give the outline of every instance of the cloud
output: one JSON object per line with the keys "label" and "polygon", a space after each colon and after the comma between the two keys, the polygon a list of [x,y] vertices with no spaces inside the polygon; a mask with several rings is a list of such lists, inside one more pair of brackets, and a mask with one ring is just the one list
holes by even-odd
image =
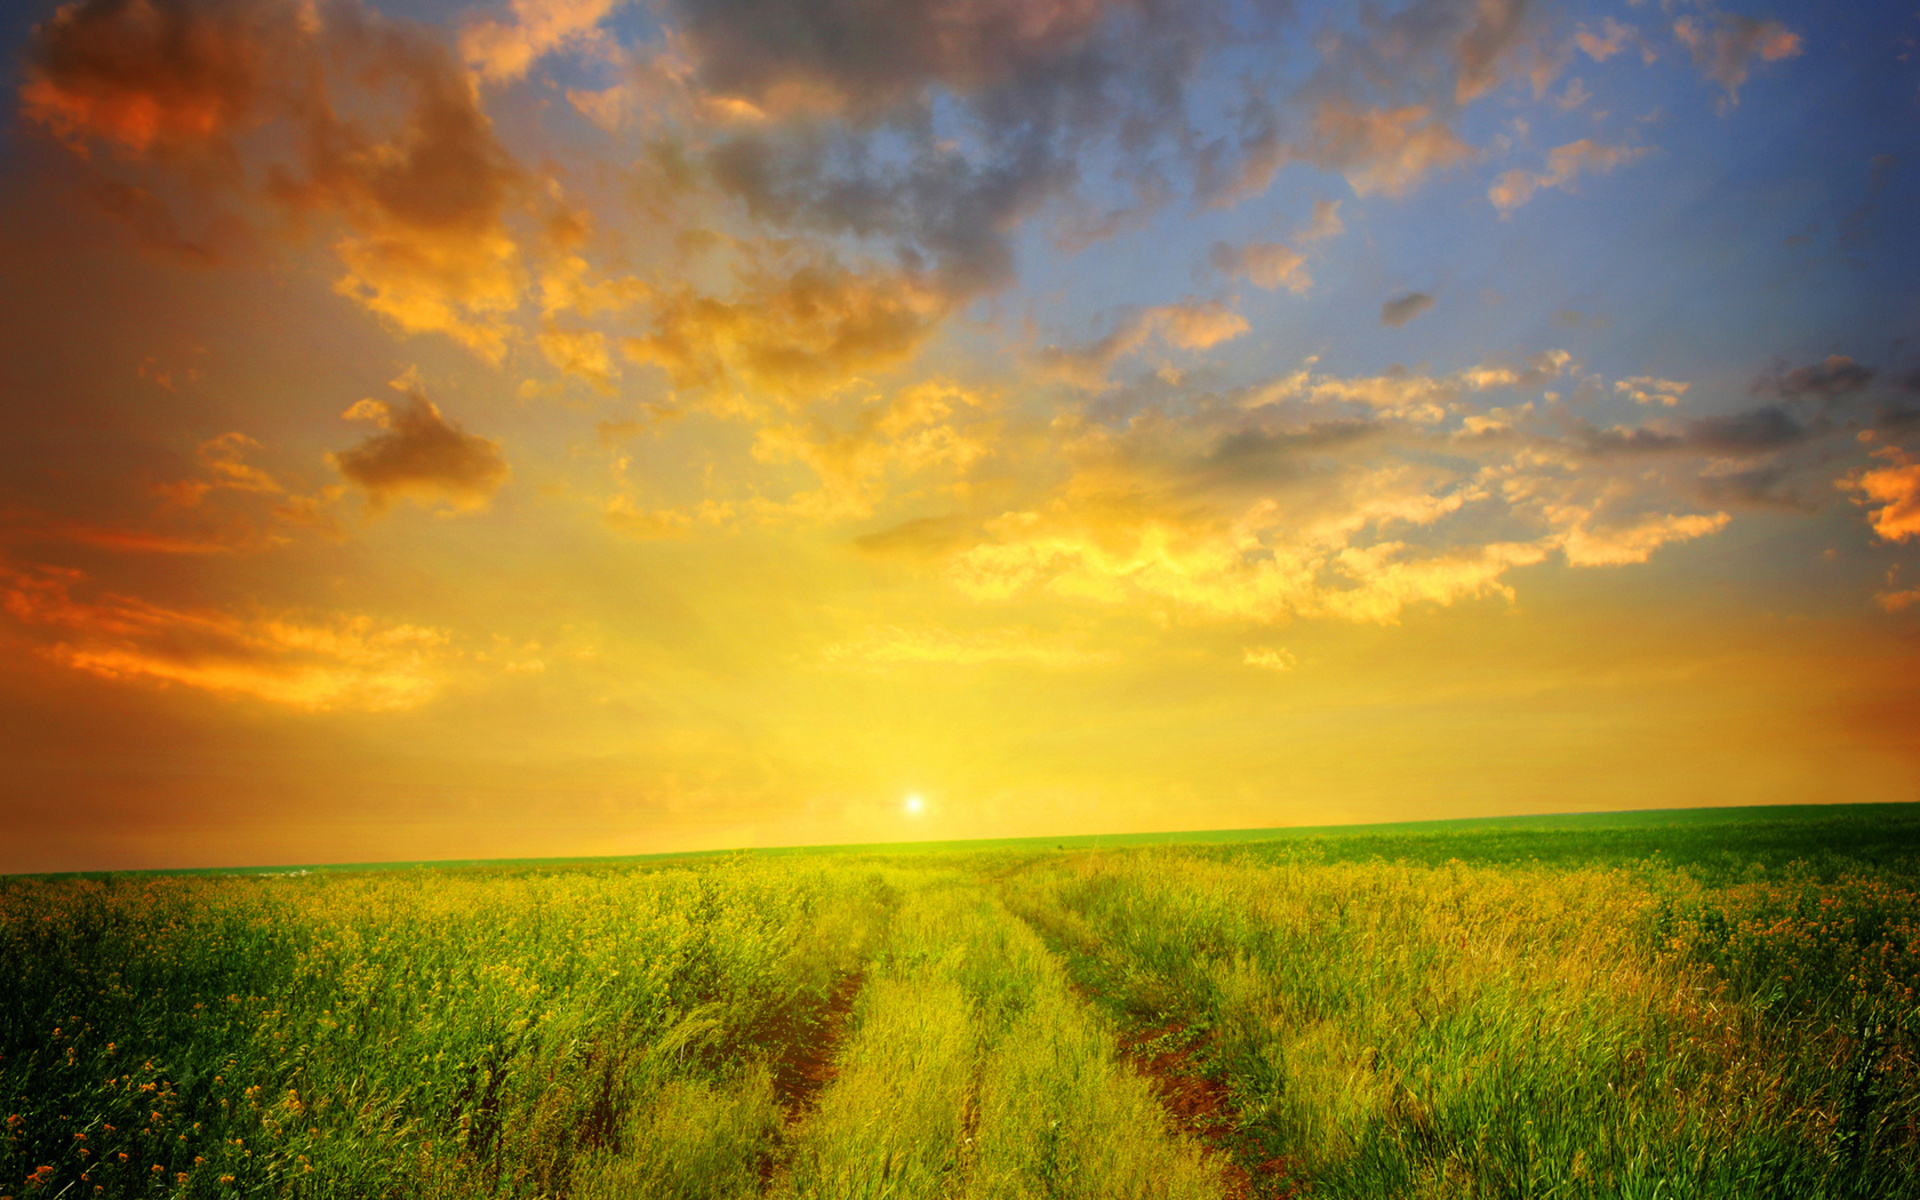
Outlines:
{"label": "cloud", "polygon": [[294,6],[263,3],[188,4],[170,0],[84,0],[63,6],[33,31],[20,96],[23,115],[45,126],[81,151],[95,138],[132,157],[232,152],[232,137],[263,119],[263,108],[276,83],[277,67],[304,38]]}
{"label": "cloud", "polygon": [[1876,376],[1876,369],[1857,362],[1846,356],[1836,354],[1818,362],[1783,370],[1779,366],[1756,382],[1752,390],[1757,394],[1770,393],[1790,398],[1810,394],[1830,403],[1866,388]]}
{"label": "cloud", "polygon": [[654,306],[652,332],[624,340],[625,353],[634,360],[663,368],[679,388],[719,391],[739,403],[753,404],[766,399],[795,402],[858,371],[881,369],[907,361],[932,334],[951,307],[951,299],[916,275],[890,271],[856,272],[827,261],[782,272],[765,267],[746,271],[740,289],[731,299],[705,295],[689,287],[663,295]]}
{"label": "cloud", "polygon": [[1357,404],[1376,412],[1427,426],[1441,421],[1470,394],[1493,390],[1537,387],[1558,378],[1572,360],[1567,351],[1553,350],[1536,355],[1519,367],[1497,362],[1482,363],[1445,376],[1415,371],[1397,365],[1378,375],[1344,377],[1312,373],[1312,358],[1302,370],[1275,378],[1245,391],[1236,402],[1246,410],[1288,403],[1320,405]]}
{"label": "cloud", "polygon": [[1435,302],[1431,296],[1421,292],[1413,291],[1391,298],[1383,303],[1380,317],[1381,323],[1398,328],[1432,307]]}
{"label": "cloud", "polygon": [[1475,160],[1479,154],[1456,137],[1450,124],[1462,109],[1517,76],[1524,76],[1539,97],[1560,70],[1568,53],[1549,38],[1540,6],[1528,0],[1414,0],[1393,11],[1377,5],[1357,9],[1357,28],[1331,22],[1314,41],[1321,60],[1315,73],[1283,102],[1269,102],[1262,91],[1253,92],[1240,115],[1238,136],[1215,139],[1196,152],[1196,200],[1211,207],[1226,207],[1265,190],[1282,167],[1296,162],[1343,174],[1358,195],[1404,196],[1432,173]]}
{"label": "cloud", "polygon": [[1321,200],[1314,202],[1310,224],[1295,235],[1295,242],[1307,244],[1331,238],[1344,233],[1345,227],[1339,213],[1342,201],[1334,200]]}
{"label": "cloud", "polygon": [[1709,416],[1685,422],[1677,427],[1616,427],[1602,432],[1588,426],[1576,427],[1575,442],[1589,455],[1621,454],[1706,453],[1722,455],[1753,456],[1781,450],[1808,440],[1817,430],[1801,423],[1778,406],[1769,405],[1758,408]]}
{"label": "cloud", "polygon": [[604,335],[596,329],[566,329],[550,326],[539,335],[538,342],[543,353],[553,366],[564,373],[575,375],[587,381],[604,394],[612,394],[618,373],[614,366]]}
{"label": "cloud", "polygon": [[1634,160],[1647,152],[1643,147],[1605,146],[1584,138],[1550,150],[1545,172],[1529,172],[1522,169],[1509,170],[1498,178],[1488,193],[1489,199],[1504,218],[1529,201],[1539,189],[1553,187],[1571,191],[1575,180],[1582,173],[1610,173],[1616,166]]}
{"label": "cloud", "polygon": [[[678,112],[676,138],[700,183],[744,204],[754,219],[786,233],[855,237],[890,248],[956,301],[1004,288],[1013,278],[1013,233],[1026,218],[1057,199],[1064,225],[1096,238],[1165,203],[1170,194],[1155,151],[1178,153],[1190,135],[1186,84],[1211,49],[1271,38],[1280,20],[1262,5],[1236,14],[1204,0],[1171,0],[1144,5],[1115,0],[900,0],[880,6],[850,0],[677,0],[665,7],[674,27],[672,49],[685,66],[677,81],[663,85],[650,68],[648,88],[680,91],[683,103],[649,106]],[[1119,151],[1124,166],[1113,178],[1132,194],[1120,203],[1078,195],[1082,160],[1103,143]],[[939,128],[957,118],[964,136]],[[589,106],[605,115],[610,104],[597,98]]]}
{"label": "cloud", "polygon": [[88,546],[120,553],[178,555],[213,555],[239,553],[277,543],[255,538],[251,545],[214,533],[198,531],[174,532],[101,524],[21,510],[12,510],[0,515],[5,527],[0,539],[12,544],[59,542]]}
{"label": "cloud", "polygon": [[1646,562],[1654,550],[1672,542],[1690,540],[1718,533],[1731,519],[1725,511],[1712,514],[1646,514],[1631,522],[1593,527],[1591,511],[1573,506],[1549,511],[1551,517],[1564,528],[1556,540],[1571,566],[1616,566]]}
{"label": "cloud", "polygon": [[1284,287],[1295,294],[1302,294],[1311,288],[1312,281],[1305,268],[1306,256],[1283,243],[1256,243],[1235,247],[1223,242],[1215,242],[1210,250],[1209,263],[1230,278],[1242,278],[1265,290],[1273,290]]}
{"label": "cloud", "polygon": [[482,508],[511,474],[496,442],[469,433],[442,415],[409,374],[392,385],[403,395],[399,402],[368,398],[361,400],[342,414],[346,419],[373,421],[381,430],[350,449],[331,455],[329,460],[348,480],[365,490],[374,512],[383,510],[398,498],[410,496],[425,501],[438,500],[459,511]]}
{"label": "cloud", "polygon": [[1690,382],[1666,380],[1648,376],[1625,378],[1614,382],[1614,391],[1626,395],[1639,404],[1656,404],[1666,407],[1675,407],[1691,386]]}
{"label": "cloud", "polygon": [[935,381],[904,389],[887,400],[857,409],[845,426],[835,426],[817,411],[804,422],[770,425],[760,429],[751,453],[764,462],[799,461],[811,468],[821,482],[820,492],[796,497],[788,506],[821,519],[869,516],[881,485],[891,471],[917,477],[940,467],[959,474],[991,452],[986,430],[969,427],[967,421],[954,419],[990,407],[990,399],[953,384]]}
{"label": "cloud", "polygon": [[[1265,290],[1284,288],[1295,294],[1303,294],[1311,288],[1312,280],[1306,269],[1306,254],[1285,243],[1252,243],[1237,247],[1224,242],[1215,242],[1209,251],[1209,263],[1228,277],[1244,279]],[[1339,215],[1340,201],[1316,201],[1309,224],[1295,233],[1294,240],[1302,246],[1334,237],[1344,232],[1344,225]]]}
{"label": "cloud", "polygon": [[1777,20],[1746,17],[1727,13],[1711,12],[1698,16],[1688,14],[1677,19],[1672,29],[1679,42],[1690,50],[1696,68],[1705,77],[1720,85],[1726,91],[1725,104],[1738,104],[1738,92],[1756,61],[1774,62],[1801,54],[1804,48],[1801,37]]}
{"label": "cloud", "polygon": [[1395,197],[1404,196],[1429,173],[1469,162],[1477,156],[1428,106],[1415,104],[1389,108],[1365,108],[1343,97],[1321,101],[1314,114],[1308,139],[1294,151],[1299,160],[1343,174],[1358,196],[1382,193]]}
{"label": "cloud", "polygon": [[1604,62],[1629,47],[1638,48],[1644,65],[1650,65],[1657,57],[1657,52],[1642,37],[1636,28],[1609,16],[1602,19],[1601,33],[1595,34],[1583,24],[1577,27],[1574,41],[1580,50],[1597,62]]}
{"label": "cloud", "polygon": [[1061,514],[1051,520],[1034,513],[1010,513],[993,524],[999,540],[978,544],[951,559],[947,578],[963,592],[980,600],[1003,600],[1034,591],[1083,602],[1169,606],[1192,620],[1276,623],[1299,617],[1392,625],[1410,605],[1446,605],[1476,596],[1512,594],[1498,580],[1511,566],[1543,560],[1547,550],[1535,545],[1495,544],[1426,551],[1394,539],[1357,547],[1344,542],[1357,529],[1323,527],[1315,538],[1267,537],[1283,529],[1272,504],[1256,504],[1231,521],[1197,523],[1165,512],[1103,525]]}
{"label": "cloud", "polygon": [[1078,58],[1090,56],[1095,34],[1117,9],[1099,0],[1073,0],[1035,5],[1008,0],[956,3],[951,0],[910,0],[881,7],[844,0],[680,0],[674,5],[703,84],[716,94],[739,98],[763,114],[830,113],[870,119],[921,97],[928,88],[938,86],[963,95],[1018,83],[1050,81]]}
{"label": "cloud", "polygon": [[723,527],[734,520],[736,513],[732,505],[708,500],[694,507],[649,509],[642,507],[629,495],[622,493],[614,496],[603,507],[601,515],[608,526],[626,535],[648,539],[674,539],[687,537],[702,527],[711,528]]}
{"label": "cloud", "polygon": [[547,54],[588,44],[597,30],[622,0],[512,0],[510,20],[486,19],[473,22],[461,33],[459,44],[461,59],[485,81],[496,85],[523,78],[533,63]]}
{"label": "cloud", "polygon": [[1244,665],[1277,672],[1288,672],[1293,670],[1297,664],[1295,656],[1284,648],[1262,647],[1248,647],[1244,649],[1243,661]]}
{"label": "cloud", "polygon": [[[34,30],[21,94],[23,113],[84,154],[98,141],[129,161],[173,166],[192,203],[215,209],[214,225],[234,219],[218,207],[232,199],[276,205],[305,225],[322,216],[342,232],[333,247],[346,269],[336,288],[407,333],[442,332],[493,362],[501,358],[509,334],[501,319],[518,305],[524,280],[517,243],[503,220],[524,175],[496,138],[457,59],[417,27],[380,18],[348,3],[315,4],[281,0],[79,0]],[[173,215],[145,189],[106,177],[111,206],[150,238],[207,251],[179,236]],[[237,139],[275,123],[287,134],[272,141],[291,156],[242,171]]]}
{"label": "cloud", "polygon": [[1891,465],[1852,474],[1836,482],[1838,487],[1864,495],[1863,504],[1879,503],[1881,507],[1868,515],[1876,534],[1886,541],[1901,542],[1920,535],[1920,463],[1897,447],[1887,447],[1873,453],[1875,457],[1884,459]]}
{"label": "cloud", "polygon": [[1901,612],[1908,608],[1920,603],[1920,589],[1888,590],[1875,593],[1875,602],[1885,611],[1891,614]]}
{"label": "cloud", "polygon": [[1246,320],[1217,301],[1185,301],[1180,303],[1136,309],[1127,314],[1108,335],[1089,345],[1078,348],[1047,347],[1040,353],[1040,364],[1050,375],[1084,388],[1095,389],[1105,386],[1107,373],[1117,360],[1143,347],[1156,335],[1176,349],[1202,350],[1240,336],[1250,328]]}
{"label": "cloud", "polygon": [[69,668],[107,679],[180,686],[308,710],[349,708],[389,710],[413,707],[432,697],[441,684],[441,661],[450,638],[446,631],[423,626],[382,624],[363,614],[240,616],[215,610],[167,608],[133,596],[97,589],[82,572],[50,567],[15,568],[0,563],[0,606],[22,625],[59,639],[40,647],[43,655]]}
{"label": "cloud", "polygon": [[1714,536],[1733,520],[1726,511],[1692,509],[1704,495],[1697,460],[1768,454],[1807,438],[1807,429],[1776,411],[1729,415],[1612,436],[1617,443],[1697,459],[1674,469],[1642,460],[1610,465],[1551,437],[1530,403],[1488,408],[1486,394],[1550,386],[1573,365],[1568,353],[1553,350],[1511,363],[1486,362],[1444,374],[1404,369],[1348,377],[1305,369],[1226,394],[1191,394],[1096,421],[1089,414],[1055,419],[1051,460],[1071,464],[1071,475],[985,520],[951,518],[938,522],[913,552],[940,561],[949,586],[983,604],[1042,597],[1061,602],[1144,609],[1164,620],[1276,624],[1298,619],[1393,624],[1415,609],[1515,596],[1512,572],[1558,559],[1568,567],[1623,566],[1647,561],[1663,547]]}

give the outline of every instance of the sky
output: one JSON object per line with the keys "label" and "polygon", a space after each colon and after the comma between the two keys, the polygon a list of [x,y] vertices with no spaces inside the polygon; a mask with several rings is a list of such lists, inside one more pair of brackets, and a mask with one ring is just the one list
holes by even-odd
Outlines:
{"label": "sky", "polygon": [[1640,808],[1920,800],[1920,7],[1893,3],[1157,0],[22,0],[1,10],[0,229],[0,872],[646,853],[724,847],[1306,825]]}

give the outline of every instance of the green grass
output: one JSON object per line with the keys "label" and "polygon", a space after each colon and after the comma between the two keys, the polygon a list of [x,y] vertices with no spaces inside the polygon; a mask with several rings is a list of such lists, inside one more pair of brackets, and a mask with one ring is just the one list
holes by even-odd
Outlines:
{"label": "green grass", "polygon": [[[932,1197],[1313,1195],[1318,1196],[1920,1196],[1920,805],[1586,815],[1310,830],[1062,839],[432,869],[0,879],[0,1196]],[[1170,1120],[1121,1046],[1174,1047],[1230,1101],[1207,1145]],[[832,1079],[804,1104],[781,1081],[799,1051],[831,1034]],[[828,1018],[834,995],[852,995],[845,1018]]]}

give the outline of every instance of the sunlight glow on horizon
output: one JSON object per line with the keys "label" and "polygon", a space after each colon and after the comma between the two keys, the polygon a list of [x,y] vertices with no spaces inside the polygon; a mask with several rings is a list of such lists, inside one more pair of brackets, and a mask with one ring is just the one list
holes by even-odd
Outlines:
{"label": "sunlight glow on horizon", "polygon": [[1920,12],[1795,0],[1690,0],[1685,9],[1605,0],[1304,0],[1089,0],[1013,21],[1005,4],[822,4],[815,0],[338,0],[27,0],[0,8],[8,121],[0,154],[0,871],[611,854],[901,838],[1169,831],[1662,807],[1908,800],[1920,797],[1920,300],[1920,129],[1911,118]]}

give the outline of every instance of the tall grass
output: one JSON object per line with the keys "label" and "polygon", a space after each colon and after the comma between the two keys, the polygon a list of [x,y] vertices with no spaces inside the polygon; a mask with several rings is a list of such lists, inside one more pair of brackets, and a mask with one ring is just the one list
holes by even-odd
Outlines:
{"label": "tall grass", "polygon": [[0,1154],[0,1187],[45,1194],[358,1196],[448,1194],[552,1195],[568,1191],[576,1163],[622,1148],[632,1113],[669,1082],[749,1076],[759,1055],[753,1036],[782,1010],[819,1001],[835,974],[859,957],[882,906],[860,876],[801,868],[718,865],[694,872],[420,873],[281,879],[151,879],[136,883],[11,881],[0,886],[0,976],[9,980],[0,1031],[0,1105],[10,1115]]}
{"label": "tall grass", "polygon": [[[1206,1034],[1214,1067],[1233,1086],[1248,1154],[1291,1155],[1321,1196],[1780,1195],[1920,1195],[1910,1041],[1879,1017],[1869,1084],[1859,1083],[1861,1045],[1828,1003],[1797,1024],[1752,997],[1752,983],[1717,966],[1710,945],[1678,915],[1756,903],[1739,890],[1720,894],[1676,874],[1651,887],[1645,872],[1387,864],[1231,863],[1168,850],[1151,854],[1085,856],[1036,867],[1008,886],[1009,902],[1072,955],[1084,979],[1140,1022],[1178,1020]],[[1891,939],[1877,941],[1877,963],[1902,963]]]}
{"label": "tall grass", "polygon": [[[1243,1178],[1177,1130],[1116,1047],[1119,1033],[1179,1043],[1231,1096],[1226,1146],[1258,1188],[1332,1197],[1920,1197],[1920,880],[1859,815],[1822,851],[1812,823],[1741,833],[1724,855],[1702,840],[1676,858],[1626,858],[1622,840],[1583,866],[1566,838],[1527,855],[1513,830],[1360,841],[1116,850],[717,859],[673,865],[326,873],[297,877],[0,880],[0,1197],[577,1197],[583,1200],[1114,1197],[1171,1200],[1239,1194]],[[789,1082],[799,1048],[835,1059],[833,1079],[804,1105]],[[1439,849],[1479,846],[1482,862],[1436,859]],[[1773,847],[1740,866],[1737,849]]]}

